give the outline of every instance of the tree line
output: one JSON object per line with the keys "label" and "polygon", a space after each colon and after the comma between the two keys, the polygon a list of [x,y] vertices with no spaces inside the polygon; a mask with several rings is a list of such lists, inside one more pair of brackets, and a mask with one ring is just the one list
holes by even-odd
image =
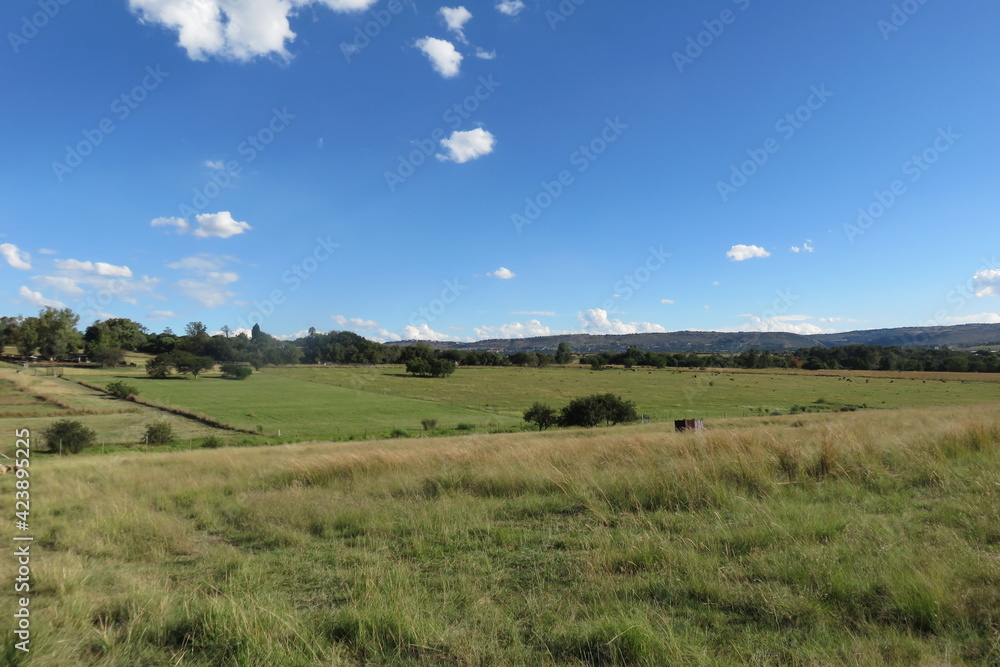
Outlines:
{"label": "tree line", "polygon": [[[95,322],[79,331],[79,316],[67,308],[45,307],[34,317],[0,317],[0,346],[14,346],[21,358],[36,355],[52,360],[66,360],[82,353],[92,362],[106,367],[121,364],[127,352],[142,352],[159,359],[150,367],[154,374],[172,369],[196,375],[209,360],[215,364],[245,364],[257,369],[270,365],[313,364],[406,365],[414,375],[447,376],[458,366],[505,366],[538,367],[572,363],[574,356],[568,343],[560,343],[555,353],[529,352],[506,353],[480,350],[436,350],[424,342],[410,345],[385,345],[347,331],[319,332],[312,327],[305,336],[292,341],[281,340],[262,331],[256,324],[250,333],[234,334],[227,325],[212,335],[202,322],[190,322],[180,335],[168,328],[159,333],[151,332],[142,324],[126,318],[111,318]],[[828,348],[814,347],[782,352],[751,350],[737,354],[673,353],[651,352],[632,347],[624,351],[582,355],[578,361],[597,370],[608,366],[673,368],[737,368],[742,369],[797,368],[817,370],[1000,372],[1000,353],[988,351],[967,352],[944,349],[890,347],[858,344]]]}

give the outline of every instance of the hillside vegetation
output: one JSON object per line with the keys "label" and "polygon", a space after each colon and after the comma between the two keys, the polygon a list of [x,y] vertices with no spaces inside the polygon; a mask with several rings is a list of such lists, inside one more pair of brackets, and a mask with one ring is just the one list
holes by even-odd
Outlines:
{"label": "hillside vegetation", "polygon": [[[278,447],[36,460],[32,468],[34,567],[32,610],[34,646],[29,663],[6,643],[4,664],[59,665],[318,665],[395,664],[511,665],[814,664],[996,664],[1000,654],[1000,413],[992,406],[717,421],[705,434],[677,434],[659,425],[549,433],[356,443],[316,443]],[[5,539],[0,569],[9,582],[15,562]],[[5,497],[14,481],[0,477]],[[9,619],[9,594],[0,613]]]}

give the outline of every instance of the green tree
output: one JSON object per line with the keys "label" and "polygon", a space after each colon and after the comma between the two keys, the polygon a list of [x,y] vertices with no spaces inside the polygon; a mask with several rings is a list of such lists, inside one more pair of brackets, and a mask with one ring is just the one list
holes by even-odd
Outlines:
{"label": "green tree", "polygon": [[186,375],[191,375],[195,380],[200,372],[212,369],[216,363],[211,357],[200,356],[180,351],[176,351],[171,354],[170,363],[179,372]]}
{"label": "green tree", "polygon": [[38,317],[30,317],[21,321],[11,335],[11,341],[16,347],[19,354],[23,357],[31,356],[37,348],[39,340],[38,335]]}
{"label": "green tree", "polygon": [[569,344],[565,342],[560,342],[555,355],[555,364],[569,364],[572,360],[572,352]]}
{"label": "green tree", "polygon": [[82,343],[82,338],[76,327],[80,318],[68,308],[58,309],[50,306],[43,309],[38,315],[38,348],[42,355],[51,359],[62,357],[76,353]]}
{"label": "green tree", "polygon": [[96,434],[92,429],[88,428],[77,420],[63,419],[55,423],[43,432],[43,437],[50,451],[55,452],[60,451],[68,453],[78,453],[91,444],[96,440]]}
{"label": "green tree", "polygon": [[146,372],[149,377],[159,379],[163,379],[170,375],[172,365],[170,355],[173,353],[165,353],[156,356],[150,359],[146,363]]}
{"label": "green tree", "polygon": [[559,419],[555,410],[547,405],[537,402],[522,415],[525,421],[536,424],[541,431],[558,423]]}
{"label": "green tree", "polygon": [[563,408],[560,414],[559,422],[560,426],[571,426],[594,427],[603,422],[611,425],[630,422],[638,420],[638,414],[634,403],[609,393],[601,395],[593,395],[573,400],[570,404]]}

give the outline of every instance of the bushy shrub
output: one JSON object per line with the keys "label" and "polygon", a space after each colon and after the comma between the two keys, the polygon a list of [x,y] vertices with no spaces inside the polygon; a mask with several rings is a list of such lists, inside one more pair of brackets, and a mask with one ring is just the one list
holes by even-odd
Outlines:
{"label": "bushy shrub", "polygon": [[96,433],[77,420],[64,419],[55,423],[43,432],[44,439],[47,444],[49,451],[55,452],[60,451],[68,453],[78,453],[91,444],[96,440]]}
{"label": "bushy shrub", "polygon": [[206,448],[217,448],[223,446],[223,441],[219,437],[215,436],[209,436],[202,442],[201,447]]}
{"label": "bushy shrub", "polygon": [[398,428],[394,428],[390,433],[390,438],[408,438],[409,434],[406,430]]}
{"label": "bushy shrub", "polygon": [[558,423],[559,419],[558,415],[555,410],[547,405],[536,402],[523,415],[524,420],[528,422],[537,425],[540,431],[545,429]]}
{"label": "bushy shrub", "polygon": [[428,431],[436,428],[438,423],[436,419],[430,418],[425,418],[421,422],[423,429]]}
{"label": "bushy shrub", "polygon": [[129,385],[123,381],[120,380],[109,383],[106,387],[107,392],[119,399],[125,399],[138,393],[138,389],[136,387]]}
{"label": "bushy shrub", "polygon": [[222,377],[226,379],[243,380],[249,377],[253,372],[253,368],[237,363],[231,362],[221,365]]}
{"label": "bushy shrub", "polygon": [[145,434],[145,441],[147,444],[156,445],[167,443],[174,439],[174,435],[172,427],[168,423],[162,422],[157,422],[147,426]]}

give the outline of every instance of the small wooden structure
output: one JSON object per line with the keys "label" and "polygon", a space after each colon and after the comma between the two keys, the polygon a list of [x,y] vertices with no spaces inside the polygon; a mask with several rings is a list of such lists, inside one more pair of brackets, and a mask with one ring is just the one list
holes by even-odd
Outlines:
{"label": "small wooden structure", "polygon": [[698,431],[704,430],[704,419],[683,419],[681,420],[675,420],[675,429],[677,432]]}

